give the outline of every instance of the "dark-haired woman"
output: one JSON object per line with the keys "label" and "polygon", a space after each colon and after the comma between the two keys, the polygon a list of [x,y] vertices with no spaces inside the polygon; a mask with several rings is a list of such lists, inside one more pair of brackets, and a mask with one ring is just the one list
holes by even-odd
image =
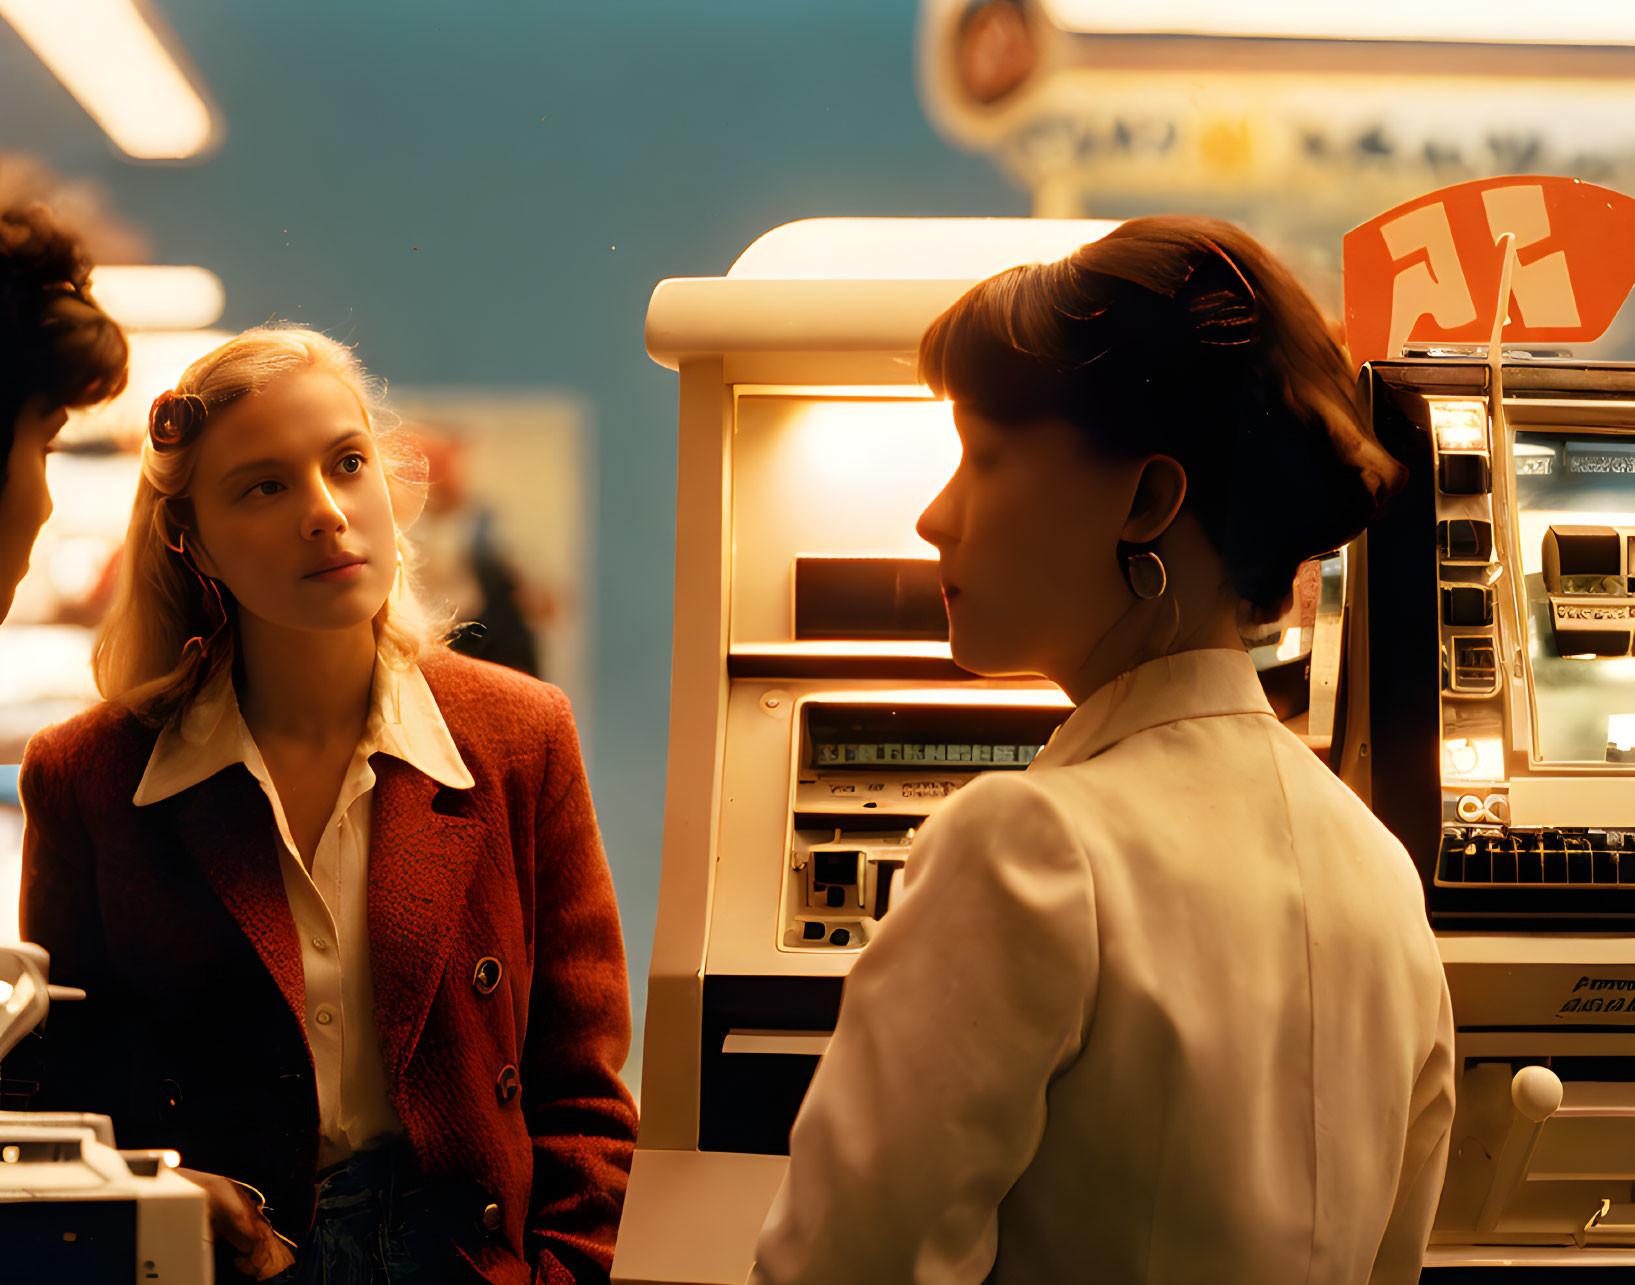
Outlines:
{"label": "dark-haired woman", "polygon": [[94,405],[116,395],[126,384],[128,351],[124,334],[92,299],[87,288],[91,266],[75,238],[40,204],[0,211],[0,621],[7,615],[38,535],[52,510],[44,463],[69,409]]}
{"label": "dark-haired woman", "polygon": [[837,1030],[792,1133],[789,1171],[759,1241],[754,1282],[1319,1282],[1416,1281],[1445,1166],[1453,1090],[1451,1008],[1416,874],[1403,848],[1272,713],[1240,641],[1240,625],[1281,615],[1299,563],[1353,537],[1398,482],[1398,468],[1368,434],[1354,407],[1348,365],[1307,295],[1262,248],[1230,224],[1195,218],[1136,219],[1058,264],[1017,268],[979,284],[931,326],[920,349],[925,380],[951,399],[964,453],[952,479],[920,519],[920,533],[939,550],[955,659],[982,675],[1046,675],[1078,708],[1026,773],[988,775],[957,795],[919,832],[904,897],[851,973]]}

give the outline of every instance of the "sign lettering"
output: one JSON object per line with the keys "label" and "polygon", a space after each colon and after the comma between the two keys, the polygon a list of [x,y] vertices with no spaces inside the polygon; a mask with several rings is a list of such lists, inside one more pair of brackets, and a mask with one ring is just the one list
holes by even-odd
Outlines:
{"label": "sign lettering", "polygon": [[1506,232],[1514,235],[1514,262],[1502,336],[1506,343],[1591,341],[1605,332],[1635,281],[1635,199],[1572,178],[1523,176],[1478,180],[1440,189],[1389,211],[1352,230],[1344,239],[1344,284],[1347,342],[1355,363],[1397,357],[1408,342],[1487,343],[1492,332],[1503,261],[1497,242]]}
{"label": "sign lettering", "polygon": [[1635,1016],[1635,979],[1615,978],[1600,978],[1581,976],[1573,988],[1573,993],[1561,1005],[1556,1016],[1595,1014],[1599,1015],[1626,1014],[1626,1020]]}

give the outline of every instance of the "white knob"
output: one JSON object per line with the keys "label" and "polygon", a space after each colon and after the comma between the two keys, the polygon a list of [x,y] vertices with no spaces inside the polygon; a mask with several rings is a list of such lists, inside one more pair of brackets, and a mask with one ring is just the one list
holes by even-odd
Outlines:
{"label": "white knob", "polygon": [[1558,1076],[1549,1068],[1541,1066],[1527,1066],[1518,1071],[1512,1081],[1511,1094],[1514,1106],[1522,1116],[1536,1124],[1549,1119],[1560,1107],[1563,1097],[1563,1085]]}

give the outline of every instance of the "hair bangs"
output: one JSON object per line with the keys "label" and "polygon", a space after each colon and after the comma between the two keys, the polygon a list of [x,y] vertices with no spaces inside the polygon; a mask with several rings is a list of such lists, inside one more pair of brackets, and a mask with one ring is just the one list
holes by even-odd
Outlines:
{"label": "hair bangs", "polygon": [[[1064,413],[1075,403],[1082,365],[1060,342],[1062,316],[1055,314],[1053,279],[1062,275],[1064,264],[1022,265],[978,283],[933,321],[921,339],[919,358],[920,379],[937,395],[964,405],[999,423],[1023,423]],[[1094,317],[1078,319],[1094,324]]]}

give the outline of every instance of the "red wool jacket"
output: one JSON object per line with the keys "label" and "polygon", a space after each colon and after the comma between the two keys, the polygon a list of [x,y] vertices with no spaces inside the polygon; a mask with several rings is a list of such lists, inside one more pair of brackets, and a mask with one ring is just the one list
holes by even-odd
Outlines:
{"label": "red wool jacket", "polygon": [[[443,651],[420,666],[476,786],[448,790],[394,757],[377,753],[367,904],[377,1023],[393,1104],[424,1170],[452,1180],[471,1213],[461,1250],[492,1285],[606,1281],[637,1127],[632,1100],[617,1075],[629,1048],[630,1018],[621,928],[567,700],[555,687]],[[175,1147],[186,1165],[250,1182],[267,1196],[272,1223],[299,1243],[311,1225],[319,1121],[299,944],[281,876],[277,827],[267,798],[241,764],[171,798],[139,809],[131,802],[157,737],[121,707],[106,704],[36,736],[26,751],[21,780],[26,820],[21,932],[51,951],[51,981],[86,989],[87,1001],[54,1007],[43,1040],[27,1041],[14,1057],[41,1084],[32,1106],[108,1113],[124,1148]],[[500,984],[485,995],[474,980],[484,956],[501,961]],[[484,1226],[488,1205],[499,1205],[499,1227]]]}

